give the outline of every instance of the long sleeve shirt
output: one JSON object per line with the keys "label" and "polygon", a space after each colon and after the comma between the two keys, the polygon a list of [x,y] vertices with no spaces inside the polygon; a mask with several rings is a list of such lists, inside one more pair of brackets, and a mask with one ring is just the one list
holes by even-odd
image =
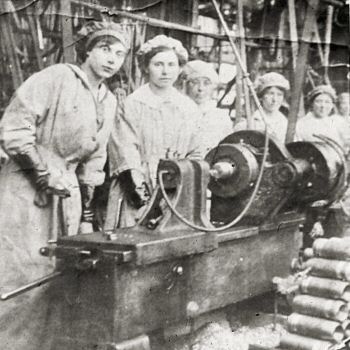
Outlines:
{"label": "long sleeve shirt", "polygon": [[[269,133],[282,143],[284,143],[286,135],[288,122],[286,116],[279,111],[271,115],[269,114],[266,119],[267,129]],[[265,124],[260,114],[259,110],[257,110],[253,113],[252,118],[253,124],[252,129],[254,130],[265,131]],[[238,131],[247,129],[248,125],[247,124],[247,119],[243,119],[234,126],[234,131]]]}
{"label": "long sleeve shirt", "polygon": [[318,118],[310,111],[305,117],[298,120],[296,128],[296,140],[305,141],[321,141],[316,135],[321,135],[326,136],[335,141],[347,151],[349,150],[350,144],[350,129],[349,125],[344,118],[338,115],[333,115],[323,118]]}
{"label": "long sleeve shirt", "polygon": [[218,108],[216,106],[216,101],[213,100],[199,106],[202,116],[200,120],[199,129],[200,137],[205,153],[209,152],[212,148],[216,147],[222,139],[233,132],[233,124],[230,118],[227,110]]}
{"label": "long sleeve shirt", "polygon": [[142,86],[126,98],[124,112],[116,119],[109,145],[109,155],[111,176],[116,175],[126,170],[133,169],[141,171],[151,186],[155,184],[157,167],[160,159],[165,158],[183,158],[188,157],[197,158],[201,157],[201,142],[198,133],[198,125],[200,121],[200,111],[193,101],[173,88],[167,97],[163,98],[153,93],[148,84]]}

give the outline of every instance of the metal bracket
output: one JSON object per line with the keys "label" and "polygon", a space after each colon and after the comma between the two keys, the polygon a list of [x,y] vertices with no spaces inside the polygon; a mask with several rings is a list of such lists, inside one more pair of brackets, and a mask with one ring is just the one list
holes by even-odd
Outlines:
{"label": "metal bracket", "polygon": [[138,337],[118,343],[118,344],[112,343],[114,344],[109,344],[106,348],[106,350],[151,350],[149,337],[146,335],[140,335]]}

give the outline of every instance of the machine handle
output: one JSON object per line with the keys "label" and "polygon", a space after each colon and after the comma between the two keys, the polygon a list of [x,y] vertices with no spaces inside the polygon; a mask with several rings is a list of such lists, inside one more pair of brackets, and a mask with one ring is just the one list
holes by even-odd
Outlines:
{"label": "machine handle", "polygon": [[1,301],[5,301],[12,298],[31,290],[35,288],[45,284],[59,277],[63,274],[61,271],[57,271],[48,275],[29,283],[14,290],[10,292],[1,294],[0,299]]}

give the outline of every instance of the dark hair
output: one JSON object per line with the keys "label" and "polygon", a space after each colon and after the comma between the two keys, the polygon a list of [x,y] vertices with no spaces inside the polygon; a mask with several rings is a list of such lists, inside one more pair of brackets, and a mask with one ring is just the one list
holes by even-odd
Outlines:
{"label": "dark hair", "polygon": [[89,52],[99,43],[102,42],[106,43],[107,45],[111,45],[115,43],[115,42],[119,42],[119,40],[113,36],[109,35],[105,35],[103,36],[99,36],[95,38],[90,42],[88,46],[86,46],[86,44],[90,36],[86,36],[78,41],[75,48],[76,50],[78,63],[84,63],[88,55],[86,54]]}
{"label": "dark hair", "polygon": [[175,53],[178,59],[179,65],[181,67],[185,65],[187,63],[187,59],[180,55],[173,49],[169,47],[165,46],[159,46],[152,49],[148,52],[145,54],[138,55],[138,59],[140,67],[143,73],[145,74],[149,64],[152,58],[156,55],[161,52],[172,51]]}

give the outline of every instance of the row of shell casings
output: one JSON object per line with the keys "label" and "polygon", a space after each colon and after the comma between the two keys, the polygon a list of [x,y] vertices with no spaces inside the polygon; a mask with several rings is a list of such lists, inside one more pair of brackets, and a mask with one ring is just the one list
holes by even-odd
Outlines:
{"label": "row of shell casings", "polygon": [[289,332],[282,336],[280,347],[286,349],[318,350],[329,349],[334,343],[338,343],[343,339],[350,336],[349,306],[350,298],[350,261],[350,239],[332,238],[330,239],[319,239],[315,241],[312,250],[312,255],[309,250],[307,254],[309,258],[305,263],[305,267],[310,269],[311,276],[306,277],[300,284],[300,290],[303,294],[297,295],[293,300],[293,313],[288,318],[288,328]]}

